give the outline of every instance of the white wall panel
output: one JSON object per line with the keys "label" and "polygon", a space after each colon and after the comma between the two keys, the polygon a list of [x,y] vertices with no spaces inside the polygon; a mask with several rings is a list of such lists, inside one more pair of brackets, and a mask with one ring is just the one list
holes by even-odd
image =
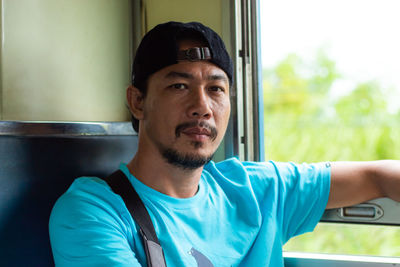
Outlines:
{"label": "white wall panel", "polygon": [[77,121],[118,121],[130,119],[125,104],[125,89],[130,82],[131,42],[131,4],[129,0],[121,0],[115,1],[101,0],[2,0],[1,85],[1,120],[54,120]]}

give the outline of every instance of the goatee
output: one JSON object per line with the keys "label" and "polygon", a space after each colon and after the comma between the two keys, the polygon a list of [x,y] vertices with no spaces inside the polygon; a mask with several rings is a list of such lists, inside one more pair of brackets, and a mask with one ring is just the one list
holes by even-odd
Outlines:
{"label": "goatee", "polygon": [[191,155],[188,154],[184,155],[173,149],[169,148],[165,148],[160,150],[162,155],[167,161],[169,163],[184,170],[193,170],[199,168],[203,166],[212,160],[213,156],[213,154],[207,157],[203,156]]}

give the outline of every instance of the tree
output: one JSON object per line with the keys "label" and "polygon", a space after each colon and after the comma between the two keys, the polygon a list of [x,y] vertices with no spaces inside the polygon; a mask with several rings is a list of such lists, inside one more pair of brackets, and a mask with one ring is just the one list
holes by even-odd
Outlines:
{"label": "tree", "polygon": [[375,119],[378,117],[388,116],[387,107],[387,102],[378,83],[373,81],[365,82],[358,85],[356,87],[351,93],[339,99],[335,105],[336,112],[342,121],[357,124],[357,122],[361,122],[367,120]]}
{"label": "tree", "polygon": [[315,59],[311,62],[307,63],[295,54],[290,54],[273,69],[263,71],[264,105],[265,113],[269,115],[274,114],[285,114],[292,117],[315,115],[320,116],[323,112],[324,107],[323,103],[328,101],[328,95],[333,83],[341,76],[336,69],[336,63],[328,58],[323,49],[320,49]]}

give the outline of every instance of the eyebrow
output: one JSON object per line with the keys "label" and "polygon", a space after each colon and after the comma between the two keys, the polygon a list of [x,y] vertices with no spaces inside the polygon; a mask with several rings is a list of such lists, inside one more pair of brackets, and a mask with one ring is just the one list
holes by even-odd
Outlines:
{"label": "eyebrow", "polygon": [[164,77],[169,78],[174,78],[178,77],[183,78],[194,79],[194,76],[192,74],[184,72],[180,72],[172,71],[170,72]]}
{"label": "eyebrow", "polygon": [[211,75],[207,77],[208,80],[212,80],[212,81],[216,80],[220,80],[223,81],[228,82],[228,78],[227,80],[226,76],[218,74],[214,75]]}
{"label": "eyebrow", "polygon": [[[172,71],[165,75],[166,78],[177,78],[175,77],[190,79],[194,79],[194,77],[192,74],[185,72],[180,72]],[[207,78],[207,80],[213,81],[217,80],[226,81],[227,83],[228,79],[223,75],[219,74],[215,74],[213,75],[209,75]]]}

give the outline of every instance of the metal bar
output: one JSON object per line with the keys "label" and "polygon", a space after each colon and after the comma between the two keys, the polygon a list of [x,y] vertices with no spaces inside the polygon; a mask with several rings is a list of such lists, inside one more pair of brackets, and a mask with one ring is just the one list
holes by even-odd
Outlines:
{"label": "metal bar", "polygon": [[3,101],[4,97],[3,92],[3,67],[4,49],[3,45],[4,37],[4,13],[3,15],[4,8],[4,4],[3,0],[0,0],[0,120],[4,119],[3,118]]}
{"label": "metal bar", "polygon": [[93,136],[116,135],[136,135],[132,127],[130,122],[75,122],[35,121],[0,121],[0,136]]}
{"label": "metal bar", "polygon": [[357,205],[348,208],[371,207],[375,207],[375,216],[371,217],[361,216],[343,216],[344,213],[343,208],[331,209],[325,211],[323,217],[321,218],[321,222],[346,223],[366,224],[383,225],[400,225],[400,205],[399,203],[388,198],[379,198]]}
{"label": "metal bar", "polygon": [[254,128],[253,135],[253,145],[254,161],[265,161],[264,144],[264,134],[263,99],[262,76],[261,51],[260,48],[261,44],[260,39],[260,29],[259,0],[251,0],[251,32],[252,40],[251,44],[252,58],[251,60],[252,64],[252,73],[253,105],[253,124]]}
{"label": "metal bar", "polygon": [[242,58],[243,87],[242,85],[243,95],[243,103],[244,133],[242,143],[244,143],[244,159],[253,161],[256,160],[254,149],[254,104],[253,97],[254,93],[253,82],[253,51],[252,52],[253,44],[253,38],[251,35],[253,27],[251,17],[251,0],[242,0],[241,4],[242,24],[241,26],[242,30],[242,50],[241,54]]}
{"label": "metal bar", "polygon": [[237,49],[236,40],[236,23],[237,18],[236,14],[235,3],[231,1],[224,0],[222,3],[222,36],[224,41],[227,49],[232,58],[234,64],[235,74],[235,79],[233,79],[233,83],[230,88],[231,111],[231,115],[229,120],[229,124],[224,138],[224,146],[225,158],[235,157],[239,155],[239,133],[237,105],[237,77],[236,73],[237,65],[236,53]]}
{"label": "metal bar", "polygon": [[373,267],[384,266],[400,266],[400,258],[394,257],[377,257],[367,256],[345,255],[323,254],[312,253],[290,252],[284,252],[283,254],[285,261],[285,266],[288,267],[315,267],[323,266],[326,267],[337,267],[341,266],[346,267],[375,266]]}
{"label": "metal bar", "polygon": [[234,126],[234,141],[235,145],[234,149],[235,155],[241,160],[245,160],[245,143],[242,142],[244,138],[245,133],[244,110],[244,102],[243,77],[244,73],[243,66],[243,60],[244,62],[243,54],[242,45],[243,47],[242,38],[243,33],[242,28],[243,28],[242,21],[242,1],[234,1],[234,10],[233,14],[234,22],[234,32],[232,35],[232,42],[234,46],[235,77],[234,81],[235,91],[232,93],[235,93],[233,101],[235,108],[235,120],[232,125]]}
{"label": "metal bar", "polygon": [[243,118],[244,130],[243,135],[240,140],[244,145],[244,160],[250,160],[249,155],[248,142],[250,138],[248,128],[248,103],[247,98],[248,100],[247,83],[247,65],[249,61],[249,49],[248,42],[249,44],[248,28],[247,11],[248,13],[247,6],[247,0],[241,0],[241,21],[242,41],[242,45],[241,50],[239,55],[242,57],[242,80],[243,102]]}

